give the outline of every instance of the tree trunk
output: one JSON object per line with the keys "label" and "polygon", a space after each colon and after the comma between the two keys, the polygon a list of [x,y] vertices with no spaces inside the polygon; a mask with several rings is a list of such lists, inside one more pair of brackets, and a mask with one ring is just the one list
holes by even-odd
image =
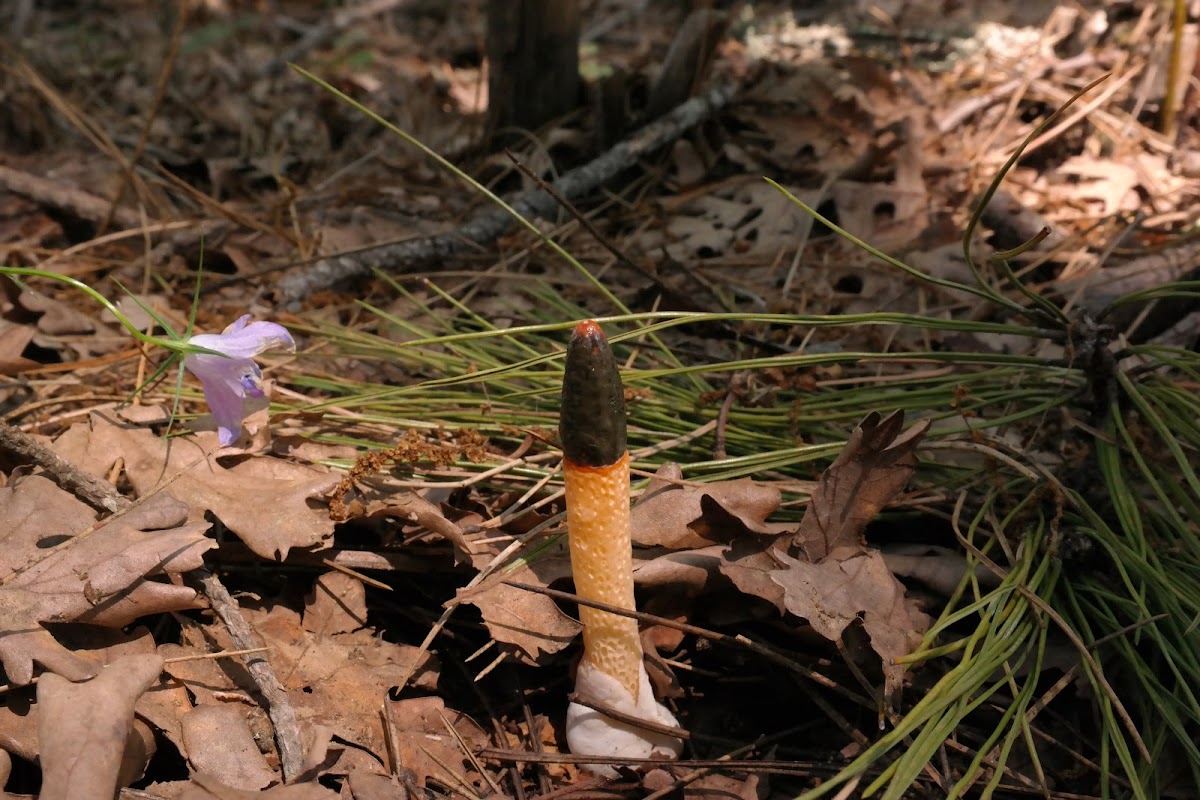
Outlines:
{"label": "tree trunk", "polygon": [[578,48],[580,25],[578,0],[488,0],[487,52],[489,75],[489,130],[494,134],[502,128],[511,127],[534,130],[551,120],[576,108],[579,96]]}

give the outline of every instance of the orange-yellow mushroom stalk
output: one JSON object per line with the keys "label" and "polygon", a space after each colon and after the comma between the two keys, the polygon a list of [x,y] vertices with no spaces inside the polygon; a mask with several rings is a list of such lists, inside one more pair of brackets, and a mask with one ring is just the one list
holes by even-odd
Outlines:
{"label": "orange-yellow mushroom stalk", "polygon": [[[602,467],[578,466],[567,460],[564,464],[565,491],[572,570],[577,593],[582,597],[626,609],[634,610],[629,495],[630,477],[628,453],[623,453],[615,464]],[[583,630],[585,661],[620,682],[636,701],[639,694],[639,674],[644,660],[635,619],[584,606],[579,609]]]}
{"label": "orange-yellow mushroom stalk", "polygon": [[[629,497],[630,478],[623,388],[616,362],[600,327],[592,320],[577,324],[568,347],[560,417],[560,436],[564,452],[564,476],[572,569],[577,593],[582,598],[629,610],[635,609]],[[582,699],[658,725],[676,726],[675,717],[653,698],[644,664],[636,619],[581,605],[584,653],[577,675],[576,694]],[[570,750],[577,755],[603,755],[636,758],[653,756],[677,757],[683,745],[679,738],[620,722],[577,702],[570,705],[567,717],[567,737]],[[592,765],[595,772],[611,771]]]}

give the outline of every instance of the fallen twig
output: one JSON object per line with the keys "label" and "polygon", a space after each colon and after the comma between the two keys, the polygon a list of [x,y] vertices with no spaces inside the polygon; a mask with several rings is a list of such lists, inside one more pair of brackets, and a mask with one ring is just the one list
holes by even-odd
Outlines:
{"label": "fallen twig", "polygon": [[[1195,261],[1200,255],[1200,242],[1187,242],[1176,247],[1140,256],[1118,266],[1092,271],[1058,284],[1057,289],[1092,314],[1107,313],[1107,321],[1119,328],[1129,324],[1146,303],[1133,303],[1118,307],[1110,307],[1114,301],[1125,295],[1182,280],[1195,280],[1200,273]],[[1193,298],[1181,296],[1161,298],[1157,323],[1142,330],[1142,338],[1158,335],[1195,310]]]}
{"label": "fallen twig", "polygon": [[[108,200],[81,189],[0,164],[0,188],[38,203],[99,225],[107,221],[115,222],[121,229],[138,230],[146,229],[139,212],[125,207],[113,207]],[[192,246],[198,241],[220,237],[231,229],[231,224],[222,218],[192,223],[187,228],[167,230],[150,261],[163,260],[174,249]]]}
{"label": "fallen twig", "polygon": [[[279,681],[263,653],[245,657],[245,666],[264,698],[266,710],[274,728],[283,776],[286,782],[295,778],[304,771],[304,756],[296,714],[285,689]],[[228,630],[231,642],[237,649],[252,649],[263,647],[257,635],[241,615],[237,602],[229,593],[217,576],[207,570],[198,570],[197,576],[216,613]]]}
{"label": "fallen twig", "polygon": [[[2,165],[0,165],[0,188],[47,206],[70,213],[79,218],[99,224],[108,217],[111,205],[109,201],[78,188]],[[124,228],[140,227],[142,222],[138,213],[130,208],[119,207],[112,209],[111,219]]]}
{"label": "fallen twig", "polygon": [[0,422],[0,448],[42,469],[51,480],[61,488],[101,511],[115,513],[129,507],[133,502],[119,494],[115,487],[106,481],[81,470],[62,458],[30,436],[16,428]]}
{"label": "fallen twig", "polygon": [[[370,273],[375,268],[388,271],[453,263],[451,259],[472,247],[493,241],[514,224],[514,217],[503,208],[489,208],[456,229],[448,232],[322,259],[308,269],[283,278],[279,283],[277,299],[282,304],[297,303],[312,293]],[[641,158],[663,147],[730,102],[735,93],[735,86],[723,84],[683,103],[663,118],[644,127],[589,163],[568,172],[551,184],[559,194],[573,202],[636,163]],[[559,205],[550,194],[539,188],[522,194],[510,203],[512,208],[523,217],[549,217]]]}

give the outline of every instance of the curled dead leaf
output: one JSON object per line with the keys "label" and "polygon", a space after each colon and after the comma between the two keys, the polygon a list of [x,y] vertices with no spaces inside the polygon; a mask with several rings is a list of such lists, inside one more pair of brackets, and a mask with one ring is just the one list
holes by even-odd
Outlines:
{"label": "curled dead leaf", "polygon": [[94,475],[106,475],[118,455],[124,458],[126,474],[140,498],[168,487],[171,494],[188,505],[191,520],[198,523],[211,511],[259,556],[272,560],[283,560],[292,547],[311,547],[328,541],[335,527],[321,498],[339,482],[336,476],[322,467],[303,465],[274,457],[249,454],[221,457],[215,433],[166,441],[149,430],[124,428],[94,413],[88,424],[73,425],[52,445],[56,453]]}
{"label": "curled dead leaf", "polygon": [[[32,679],[34,661],[74,681],[93,676],[96,666],[61,646],[40,623],[51,622],[80,622],[115,627],[122,626],[145,614],[188,609],[198,606],[195,590],[156,579],[163,575],[195,569],[202,565],[202,554],[216,544],[205,536],[208,523],[187,525],[188,507],[168,495],[158,493],[121,515],[108,518],[87,532],[78,532],[74,523],[64,520],[66,540],[54,549],[29,548],[29,542],[38,541],[27,526],[18,527],[8,534],[21,548],[25,564],[12,563],[21,557],[11,553],[0,570],[0,661],[13,684],[24,685]],[[60,503],[79,503],[44,479],[27,477],[0,498],[20,508],[26,491],[32,492],[51,508]]]}
{"label": "curled dead leaf", "polygon": [[780,507],[781,495],[777,488],[746,479],[700,484],[682,483],[682,471],[676,463],[662,465],[631,511],[633,540],[639,545],[681,549],[698,548],[717,543],[723,543],[746,534],[775,535],[793,527],[765,521]]}
{"label": "curled dead leaf", "polygon": [[[535,663],[544,655],[556,653],[571,644],[582,629],[579,623],[560,610],[553,600],[547,596],[506,585],[501,579],[547,587],[555,580],[571,575],[569,560],[560,543],[555,550],[541,550],[527,563],[510,572],[491,577],[480,586],[460,593],[462,600],[478,607],[490,634],[498,642],[509,645],[520,659],[528,663]],[[489,566],[499,551],[493,548],[488,552],[475,553],[472,557],[477,568],[483,570]]]}
{"label": "curled dead leaf", "polygon": [[893,498],[911,476],[916,464],[915,450],[930,425],[927,419],[917,423],[902,433],[904,418],[903,411],[897,411],[884,418],[876,412],[869,414],[857,427],[833,464],[824,471],[812,496],[808,509],[794,538],[794,544],[802,548],[810,562],[817,562],[839,547],[863,548],[862,533],[866,526]]}
{"label": "curled dead leaf", "polygon": [[48,800],[110,800],[118,789],[123,757],[132,735],[134,747],[142,747],[140,735],[134,732],[134,706],[138,699],[157,678],[163,667],[163,660],[154,653],[123,657],[107,667],[94,678],[82,683],[73,683],[53,673],[44,675],[38,685],[37,706],[42,774],[42,797]]}
{"label": "curled dead leaf", "polygon": [[339,521],[355,519],[386,517],[399,520],[403,523],[415,525],[426,530],[451,543],[455,551],[456,564],[468,561],[473,549],[459,526],[447,518],[439,507],[415,492],[406,489],[398,491],[385,486],[372,485],[364,480],[357,488],[358,497],[353,503],[343,506],[347,510],[340,516]]}
{"label": "curled dead leaf", "polygon": [[269,765],[247,723],[244,711],[235,705],[223,703],[211,703],[198,706],[182,716],[181,722],[188,762],[195,772],[219,774],[227,786],[245,790],[256,790],[265,788],[280,777]]}
{"label": "curled dead leaf", "polygon": [[881,658],[885,680],[885,694],[890,697],[901,686],[905,668],[894,664],[894,659],[910,653],[919,643],[931,620],[906,598],[904,586],[893,575],[879,552],[872,550],[841,559],[833,557],[814,565],[776,552],[782,568],[771,572],[769,577],[783,589],[783,602],[789,612],[808,621],[815,631],[831,641],[842,640],[848,627],[859,621],[870,639],[871,647]]}
{"label": "curled dead leaf", "polygon": [[870,648],[881,658],[887,695],[891,696],[901,685],[905,669],[893,662],[917,646],[930,621],[906,595],[905,588],[891,572],[881,552],[865,548],[862,536],[867,523],[900,491],[916,466],[915,449],[929,425],[922,421],[902,433],[903,415],[898,411],[885,418],[873,412],[861,422],[833,464],[821,476],[799,530],[791,540],[793,552],[797,547],[807,558],[789,556],[784,538],[768,543],[742,539],[724,550],[721,571],[744,593],[766,599],[779,609],[806,620],[817,633],[832,641],[844,641],[850,626],[860,624],[870,641]]}

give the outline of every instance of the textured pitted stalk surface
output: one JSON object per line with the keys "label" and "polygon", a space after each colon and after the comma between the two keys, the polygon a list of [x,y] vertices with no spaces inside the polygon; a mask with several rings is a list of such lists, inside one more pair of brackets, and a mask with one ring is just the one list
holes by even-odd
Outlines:
{"label": "textured pitted stalk surface", "polygon": [[[616,463],[606,467],[582,467],[566,462],[564,472],[571,562],[576,590],[581,597],[631,610],[635,608],[630,531],[629,484],[630,479],[628,453],[623,453]],[[583,625],[584,660],[615,679],[637,700],[642,653],[636,620],[581,605],[579,613]]]}

